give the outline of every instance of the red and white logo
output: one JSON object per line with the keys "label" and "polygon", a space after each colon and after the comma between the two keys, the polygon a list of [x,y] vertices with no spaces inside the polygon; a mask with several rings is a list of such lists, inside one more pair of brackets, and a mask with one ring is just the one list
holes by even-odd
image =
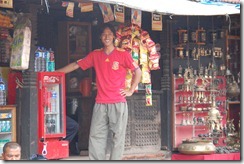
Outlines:
{"label": "red and white logo", "polygon": [[112,67],[113,70],[118,70],[119,68],[119,62],[115,61],[114,60]]}
{"label": "red and white logo", "polygon": [[49,83],[54,83],[59,82],[59,78],[58,78],[54,76],[44,76],[43,81]]}

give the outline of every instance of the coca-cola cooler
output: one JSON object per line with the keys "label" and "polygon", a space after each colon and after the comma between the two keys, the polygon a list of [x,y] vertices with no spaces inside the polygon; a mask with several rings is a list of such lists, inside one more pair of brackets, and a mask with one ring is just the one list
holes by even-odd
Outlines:
{"label": "coca-cola cooler", "polygon": [[65,74],[60,72],[38,72],[37,74],[38,80],[37,85],[38,83],[38,141],[38,154],[42,154],[44,156],[48,159],[58,159],[65,158],[69,156],[69,142],[63,139],[66,137],[66,113],[65,80]]}

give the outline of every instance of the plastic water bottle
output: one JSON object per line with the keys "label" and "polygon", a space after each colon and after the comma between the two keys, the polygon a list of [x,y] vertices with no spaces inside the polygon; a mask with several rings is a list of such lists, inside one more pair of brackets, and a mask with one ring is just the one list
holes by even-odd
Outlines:
{"label": "plastic water bottle", "polygon": [[51,94],[51,110],[52,112],[56,112],[57,108],[57,93],[54,91],[52,91]]}
{"label": "plastic water bottle", "polygon": [[40,50],[41,54],[41,71],[44,72],[46,71],[46,65],[45,52],[46,51],[44,47],[41,47],[41,52]]}
{"label": "plastic water bottle", "polygon": [[50,60],[50,51],[46,50],[45,49],[44,56],[45,61],[46,71],[49,71],[48,64]]}
{"label": "plastic water bottle", "polygon": [[41,55],[41,50],[39,46],[38,47],[35,52],[35,65],[34,63],[35,72],[37,72],[41,71],[41,57],[42,53]]}
{"label": "plastic water bottle", "polygon": [[3,80],[1,74],[0,77],[0,105],[6,105],[6,89],[5,82]]}

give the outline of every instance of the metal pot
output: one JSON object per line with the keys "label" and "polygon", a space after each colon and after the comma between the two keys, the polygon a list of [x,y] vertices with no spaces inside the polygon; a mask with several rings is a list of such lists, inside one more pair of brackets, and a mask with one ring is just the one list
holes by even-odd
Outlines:
{"label": "metal pot", "polygon": [[238,97],[240,93],[240,89],[237,83],[234,79],[234,78],[233,76],[233,81],[230,83],[228,83],[227,90],[226,95],[227,93],[227,97],[231,99],[236,98]]}
{"label": "metal pot", "polygon": [[213,141],[201,140],[200,141],[192,142],[184,142],[178,146],[178,151],[183,154],[191,154],[195,155],[200,154],[211,154],[215,153],[215,147],[213,143],[211,142]]}

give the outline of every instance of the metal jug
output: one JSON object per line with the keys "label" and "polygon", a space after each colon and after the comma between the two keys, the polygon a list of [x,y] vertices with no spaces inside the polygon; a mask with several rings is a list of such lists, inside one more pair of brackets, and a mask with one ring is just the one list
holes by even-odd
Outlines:
{"label": "metal jug", "polygon": [[232,77],[232,82],[227,82],[227,91],[226,93],[228,98],[231,99],[237,99],[237,97],[238,97],[240,93],[240,89],[236,81],[235,80],[233,74]]}

